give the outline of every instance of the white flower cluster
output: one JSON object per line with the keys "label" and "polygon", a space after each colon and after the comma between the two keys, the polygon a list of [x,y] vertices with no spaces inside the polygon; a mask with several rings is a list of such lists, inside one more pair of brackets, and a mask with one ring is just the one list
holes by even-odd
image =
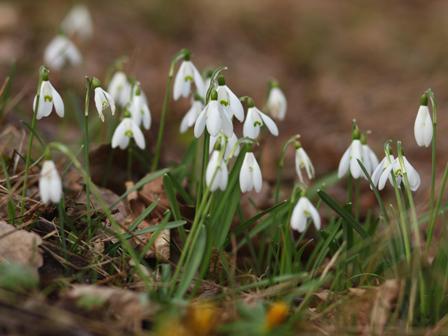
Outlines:
{"label": "white flower cluster", "polygon": [[56,70],[60,70],[66,65],[71,65],[75,66],[82,63],[82,56],[78,48],[71,39],[78,38],[85,41],[93,36],[93,22],[89,11],[86,6],[79,4],[74,6],[61,23],[61,33],[52,39],[45,50],[44,55],[44,63],[51,69]]}

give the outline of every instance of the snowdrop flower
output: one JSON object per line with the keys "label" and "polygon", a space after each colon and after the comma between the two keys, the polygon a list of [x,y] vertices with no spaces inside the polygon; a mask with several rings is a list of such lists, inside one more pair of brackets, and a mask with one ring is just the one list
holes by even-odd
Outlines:
{"label": "snowdrop flower", "polygon": [[321,220],[318,212],[311,202],[306,197],[302,196],[299,200],[294,208],[291,219],[291,228],[300,232],[304,232],[305,231],[308,218],[311,218],[312,221],[317,230],[319,230],[321,226]]}
{"label": "snowdrop flower", "polygon": [[267,102],[267,110],[270,115],[275,118],[282,121],[285,117],[287,108],[287,102],[286,98],[284,94],[280,88],[277,82],[271,82],[270,86],[271,86],[268,97]]}
{"label": "snowdrop flower", "polygon": [[296,147],[295,158],[295,164],[296,172],[298,176],[301,183],[304,183],[304,179],[302,173],[302,169],[305,169],[306,172],[309,180],[310,180],[314,177],[315,173],[314,167],[309,157],[305,151],[299,143],[297,149]]}
{"label": "snowdrop flower", "polygon": [[62,35],[58,35],[51,41],[45,50],[44,55],[44,60],[45,64],[51,68],[56,70],[60,70],[65,64],[74,65],[79,65],[82,61],[82,57],[79,51],[72,41],[71,41],[66,37]]}
{"label": "snowdrop flower", "polygon": [[221,133],[217,135],[219,136],[210,136],[209,149],[210,154],[213,151],[217,144],[219,144],[220,148],[225,148],[225,152],[224,157],[227,160],[231,159],[231,157],[236,156],[234,157],[238,156],[240,149],[238,144],[237,146],[238,140],[238,139],[234,132],[231,136],[232,137],[227,137],[225,134]]}
{"label": "snowdrop flower", "polygon": [[[54,107],[56,114],[60,117],[64,117],[64,104],[62,98],[53,86],[48,79],[48,75],[46,75],[45,79],[42,80],[39,92],[39,94],[35,96],[33,104],[33,108],[36,115],[36,119],[38,120],[44,117],[48,117],[51,113]],[[36,104],[37,106],[37,112],[36,109]]]}
{"label": "snowdrop flower", "polygon": [[118,147],[122,149],[127,148],[129,144],[130,138],[134,138],[135,142],[139,148],[144,149],[145,147],[145,139],[143,134],[141,130],[135,122],[129,117],[125,117],[120,123],[115,130],[112,139],[112,148]]}
{"label": "snowdrop flower", "polygon": [[147,101],[141,90],[139,82],[137,83],[131,103],[129,109],[131,116],[135,123],[136,123],[139,127],[142,123],[144,128],[148,130],[151,125],[151,115],[150,110],[148,106]]}
{"label": "snowdrop flower", "polygon": [[227,114],[217,100],[218,96],[216,90],[214,90],[211,95],[210,101],[208,103],[199,115],[196,121],[194,129],[194,134],[196,138],[200,137],[204,131],[205,127],[207,127],[207,130],[211,136],[217,136],[220,131],[221,131],[226,135],[230,137],[233,132],[233,127],[232,123]]}
{"label": "snowdrop flower", "polygon": [[76,35],[83,39],[87,39],[91,37],[93,33],[93,26],[92,19],[88,8],[84,5],[79,4],[73,7],[61,23],[61,27],[64,32],[69,35]]}
{"label": "snowdrop flower", "polygon": [[350,171],[351,176],[356,179],[362,175],[362,171],[361,167],[358,162],[359,159],[363,163],[363,153],[362,144],[360,140],[361,135],[358,127],[355,125],[352,135],[352,142],[343,155],[340,161],[338,169],[338,177],[341,178],[347,174]]}
{"label": "snowdrop flower", "polygon": [[254,104],[253,100],[249,98],[248,103],[248,109],[246,119],[243,126],[243,133],[244,137],[247,137],[252,139],[256,139],[259,135],[261,126],[266,125],[266,126],[272,135],[277,136],[279,132],[277,127],[274,121],[268,116],[259,110]]}
{"label": "snowdrop flower", "polygon": [[114,115],[116,109],[114,100],[110,94],[99,86],[100,84],[99,80],[93,77],[92,81],[92,85],[94,89],[94,97],[95,105],[99,115],[100,119],[104,122],[104,111],[110,109],[112,115]]}
{"label": "snowdrop flower", "polygon": [[223,106],[223,109],[228,113],[230,120],[234,115],[241,123],[244,119],[244,111],[243,106],[241,102],[238,97],[234,94],[226,84],[223,76],[218,77],[218,85],[217,89],[219,103]]}
{"label": "snowdrop flower", "polygon": [[175,78],[173,92],[173,96],[174,100],[178,100],[181,97],[186,97],[190,95],[191,91],[191,84],[194,83],[196,87],[198,93],[203,97],[205,96],[205,87],[203,79],[198,70],[190,60],[190,54],[188,53],[181,64]]}
{"label": "snowdrop flower", "polygon": [[[376,167],[373,172],[371,177],[373,185],[377,187],[381,176],[384,171],[389,167],[389,165],[393,163],[395,159],[393,155],[391,154],[386,154],[386,155]],[[390,183],[393,184],[393,182],[391,176],[390,177]]]}
{"label": "snowdrop flower", "polygon": [[262,185],[262,176],[260,168],[253,153],[248,151],[245,155],[240,172],[239,178],[241,191],[244,193],[250,191],[254,189],[257,193],[261,191]]}
{"label": "snowdrop flower", "polygon": [[183,118],[180,125],[180,131],[181,133],[185,133],[188,129],[194,125],[199,115],[203,108],[203,104],[200,96],[196,94],[194,98],[193,100],[192,98],[192,104],[190,108]]}
{"label": "snowdrop flower", "polygon": [[431,144],[433,135],[433,127],[431,118],[428,106],[428,99],[426,95],[422,96],[421,104],[418,110],[414,126],[414,133],[416,141],[418,146],[423,147],[427,147]]}
{"label": "snowdrop flower", "polygon": [[378,189],[380,190],[384,189],[387,180],[389,179],[390,182],[393,186],[393,180],[391,177],[393,173],[396,178],[397,186],[400,186],[403,179],[404,174],[406,173],[409,182],[410,190],[415,191],[419,188],[421,181],[420,177],[418,173],[415,169],[409,162],[403,154],[402,159],[402,162],[399,157],[398,157],[385,168],[381,174],[379,178],[378,185]]}
{"label": "snowdrop flower", "polygon": [[129,82],[125,73],[121,71],[117,71],[113,76],[110,82],[107,90],[114,100],[119,106],[124,107],[129,103],[131,95],[131,85]]}
{"label": "snowdrop flower", "polygon": [[213,192],[218,189],[225,190],[227,185],[228,179],[228,170],[222,155],[219,150],[214,150],[209,161],[206,171],[206,185],[211,189],[209,190]]}
{"label": "snowdrop flower", "polygon": [[62,195],[62,184],[61,179],[55,166],[54,162],[50,160],[46,160],[43,164],[39,180],[39,189],[40,197],[43,203],[47,204],[50,202],[54,203],[58,203],[61,199]]}

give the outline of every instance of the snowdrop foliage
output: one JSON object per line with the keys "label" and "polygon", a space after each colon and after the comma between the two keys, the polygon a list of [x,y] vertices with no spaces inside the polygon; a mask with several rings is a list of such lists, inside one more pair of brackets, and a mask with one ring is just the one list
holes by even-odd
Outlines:
{"label": "snowdrop foliage", "polygon": [[260,168],[253,153],[248,151],[245,155],[240,172],[239,178],[241,191],[244,193],[253,190],[255,190],[257,193],[261,191],[262,185],[262,176]]}
{"label": "snowdrop foliage", "polygon": [[117,71],[113,76],[110,82],[107,90],[114,100],[116,104],[121,107],[125,107],[129,103],[131,95],[132,87],[127,78],[126,74],[121,71]]}
{"label": "snowdrop foliage", "polygon": [[205,87],[203,79],[197,69],[194,65],[190,60],[188,54],[183,62],[182,62],[176,75],[174,83],[173,96],[174,100],[177,100],[181,97],[188,97],[191,93],[192,89],[191,88],[192,82],[196,87],[196,89],[199,95],[203,97],[205,96]]}
{"label": "snowdrop foliage", "polygon": [[259,135],[261,127],[264,125],[266,126],[272,135],[277,136],[279,133],[278,129],[274,121],[268,116],[262,112],[256,107],[251,103],[249,103],[246,119],[243,126],[243,133],[244,137],[247,137],[253,139],[257,139]]}
{"label": "snowdrop foliage", "polygon": [[431,145],[433,134],[433,127],[431,118],[428,106],[426,100],[426,104],[420,106],[418,110],[414,126],[414,135],[418,146],[423,147],[427,147]]}
{"label": "snowdrop foliage", "polygon": [[228,181],[228,170],[224,160],[222,154],[219,150],[214,150],[210,158],[206,171],[206,184],[209,189],[213,192],[220,188],[223,192],[226,189]]}
{"label": "snowdrop foliage", "polygon": [[128,147],[131,138],[134,138],[135,142],[139,148],[144,149],[145,147],[145,139],[143,134],[141,130],[135,122],[129,117],[125,117],[120,123],[115,130],[112,139],[112,148],[118,147],[124,149]]}
{"label": "snowdrop foliage", "polygon": [[50,68],[55,70],[59,70],[65,65],[79,65],[82,61],[82,57],[78,49],[73,42],[66,37],[62,35],[58,35],[50,42],[45,51],[44,56],[44,61],[46,65]]}
{"label": "snowdrop foliage", "polygon": [[412,191],[415,191],[419,188],[421,181],[419,174],[406,158],[405,156],[402,156],[402,160],[398,157],[387,166],[382,172],[379,178],[378,185],[378,189],[383,190],[388,179],[393,186],[392,174],[394,174],[398,187],[403,180],[404,173],[406,174],[409,182],[409,186]]}
{"label": "snowdrop foliage", "polygon": [[112,115],[114,115],[116,107],[115,108],[115,103],[111,95],[106,91],[101,88],[102,87],[97,86],[94,90],[94,99],[96,108],[98,112],[100,118],[103,123],[104,121],[104,112],[108,110],[110,110]]}
{"label": "snowdrop foliage", "polygon": [[299,200],[294,208],[291,219],[291,228],[300,232],[304,232],[307,226],[308,217],[309,219],[310,217],[313,223],[316,229],[319,230],[321,226],[321,220],[318,212],[311,202],[306,197],[302,196]]}
{"label": "snowdrop foliage", "polygon": [[204,131],[206,126],[208,133],[212,136],[217,136],[220,131],[221,131],[226,135],[230,137],[233,132],[233,126],[231,121],[227,113],[223,109],[222,105],[217,100],[218,96],[216,91],[212,92],[211,99],[199,115],[196,121],[194,129],[194,134],[196,138],[200,137]]}
{"label": "snowdrop foliage", "polygon": [[241,122],[244,120],[244,110],[241,102],[238,97],[234,94],[226,84],[223,76],[218,77],[218,87],[216,88],[218,95],[218,99],[219,103],[223,106],[223,109],[227,112],[230,119],[234,116]]}
{"label": "snowdrop foliage", "polygon": [[57,203],[61,200],[62,194],[62,184],[61,179],[55,166],[54,162],[50,160],[46,160],[43,164],[39,180],[39,189],[40,197],[43,203],[47,204],[51,202],[53,203]]}
{"label": "snowdrop foliage", "polygon": [[139,126],[142,124],[144,128],[148,130],[151,125],[151,115],[150,110],[148,106],[147,101],[141,91],[140,85],[136,83],[136,89],[133,96],[129,109],[132,118],[135,123]]}
{"label": "snowdrop foliage", "polygon": [[306,171],[308,179],[310,180],[314,178],[315,172],[314,167],[309,157],[305,151],[300,145],[296,150],[295,155],[295,164],[296,172],[301,183],[305,183],[304,180],[302,173],[302,168]]}
{"label": "snowdrop foliage", "polygon": [[181,133],[185,133],[188,129],[194,125],[199,115],[203,108],[203,104],[200,98],[198,97],[194,97],[196,98],[192,99],[192,103],[190,108],[185,115],[182,120],[180,126],[180,131]]}
{"label": "snowdrop foliage", "polygon": [[283,120],[285,118],[287,109],[287,102],[286,98],[284,94],[278,85],[279,84],[275,82],[271,84],[271,89],[270,89],[267,101],[267,105],[266,105],[268,113],[274,118],[279,120]]}
{"label": "snowdrop foliage", "polygon": [[[36,119],[40,119],[44,117],[47,117],[52,113],[53,107],[59,117],[64,117],[64,104],[62,98],[53,86],[48,80],[43,80],[40,87],[39,94],[35,96],[33,104],[33,108],[36,114]],[[37,111],[35,110],[37,106]]]}
{"label": "snowdrop foliage", "polygon": [[73,7],[61,23],[61,27],[64,32],[69,35],[74,35],[78,36],[82,39],[87,39],[91,37],[93,33],[93,24],[92,19],[90,13],[88,9],[85,5],[79,4]]}

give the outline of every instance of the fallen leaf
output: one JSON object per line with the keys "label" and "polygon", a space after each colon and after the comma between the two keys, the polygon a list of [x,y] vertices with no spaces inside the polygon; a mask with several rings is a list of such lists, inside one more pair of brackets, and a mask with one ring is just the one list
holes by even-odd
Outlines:
{"label": "fallen leaf", "polygon": [[395,279],[391,279],[385,281],[377,290],[377,292],[371,315],[370,332],[366,334],[371,334],[378,335],[383,334],[386,323],[391,311],[393,302],[395,301],[399,293],[400,285],[399,281]]}
{"label": "fallen leaf", "polygon": [[103,314],[110,316],[122,327],[135,332],[140,332],[142,323],[144,319],[154,314],[156,307],[150,303],[146,298],[146,294],[119,288],[93,285],[73,285],[72,288],[65,293],[65,297],[71,300],[75,300],[78,307],[87,310],[96,310]]}
{"label": "fallen leaf", "polygon": [[28,267],[37,275],[37,269],[43,265],[43,259],[39,247],[42,243],[41,237],[35,233],[24,230],[18,230],[13,226],[3,221],[0,221],[0,262],[6,262],[13,263]]}
{"label": "fallen leaf", "polygon": [[[154,202],[157,202],[157,206],[148,217],[142,220],[136,228],[137,231],[159,224],[163,217],[163,214],[168,207],[168,201],[163,188],[163,179],[161,177],[150,182],[144,186],[141,191],[134,191],[129,193],[127,199],[131,213],[127,222],[128,226],[138,218],[145,209]],[[160,260],[167,261],[170,257],[170,230],[164,230],[159,233],[152,246],[145,255],[145,257],[155,257]],[[153,233],[145,233],[134,237],[133,241],[138,246],[143,248],[151,238]],[[134,187],[134,183],[129,180],[126,184],[126,189],[129,190]]]}

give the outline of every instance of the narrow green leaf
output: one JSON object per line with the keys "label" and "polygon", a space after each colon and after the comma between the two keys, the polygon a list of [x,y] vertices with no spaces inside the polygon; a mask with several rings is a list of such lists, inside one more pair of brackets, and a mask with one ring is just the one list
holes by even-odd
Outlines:
{"label": "narrow green leaf", "polygon": [[351,213],[350,213],[345,209],[342,207],[332,198],[326,193],[322,190],[317,191],[317,192],[319,196],[322,200],[325,203],[331,208],[349,225],[355,230],[357,231],[362,238],[367,238],[368,236],[366,232],[362,226],[355,220]]}

